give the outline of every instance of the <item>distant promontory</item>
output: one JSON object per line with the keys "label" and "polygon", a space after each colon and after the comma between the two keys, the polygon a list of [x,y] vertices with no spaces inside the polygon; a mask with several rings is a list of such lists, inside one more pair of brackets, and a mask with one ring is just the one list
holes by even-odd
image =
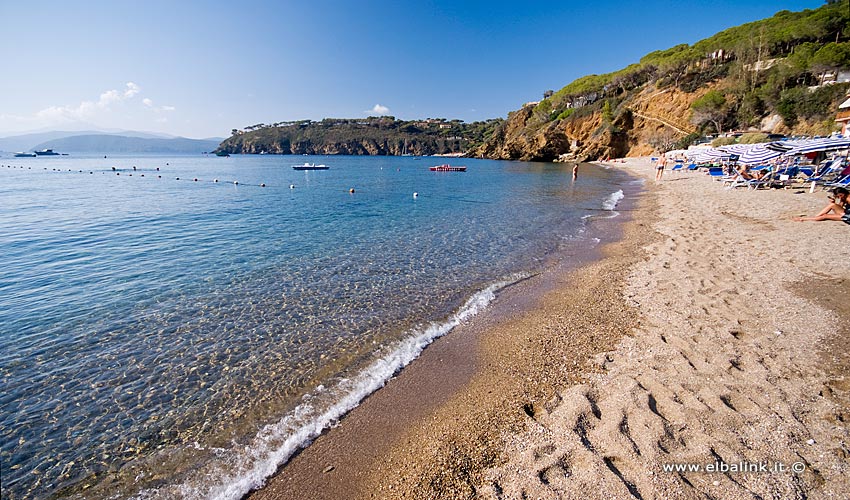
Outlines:
{"label": "distant promontory", "polygon": [[499,119],[469,123],[458,120],[428,119],[409,121],[398,120],[391,116],[356,119],[326,119],[319,121],[306,120],[271,124],[257,124],[241,130],[234,129],[231,136],[220,144],[217,152],[232,154],[332,154],[355,155],[425,155],[463,153],[481,145],[504,120]]}

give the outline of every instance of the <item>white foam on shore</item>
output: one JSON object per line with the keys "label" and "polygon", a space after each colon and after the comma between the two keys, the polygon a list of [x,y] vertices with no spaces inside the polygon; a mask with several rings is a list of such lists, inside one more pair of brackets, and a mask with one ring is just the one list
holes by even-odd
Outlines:
{"label": "white foam on shore", "polygon": [[597,214],[590,214],[582,216],[582,219],[599,218],[607,219],[616,217],[620,214],[615,209],[618,204],[625,196],[623,190],[618,190],[607,197],[603,200],[601,210],[608,212],[611,214],[602,216]]}
{"label": "white foam on shore", "polygon": [[[262,487],[268,479],[300,449],[307,446],[326,429],[335,425],[339,418],[359,405],[362,400],[381,387],[401,369],[418,357],[427,345],[486,308],[494,299],[498,291],[529,276],[517,274],[489,286],[470,297],[462,307],[443,323],[432,323],[422,329],[413,331],[410,336],[402,340],[392,349],[354,377],[341,380],[336,386],[329,388],[320,386],[311,395],[305,396],[303,403],[276,423],[265,425],[247,445],[236,445],[232,448],[216,450],[221,462],[213,471],[204,471],[182,484],[142,491],[136,498],[168,498],[233,500],[241,498],[251,490]],[[325,409],[316,408],[311,402],[321,394],[323,400],[329,393],[334,404]]]}
{"label": "white foam on shore", "polygon": [[624,199],[624,194],[622,190],[618,190],[610,195],[603,201],[602,206],[604,210],[613,211],[616,207],[620,200]]}

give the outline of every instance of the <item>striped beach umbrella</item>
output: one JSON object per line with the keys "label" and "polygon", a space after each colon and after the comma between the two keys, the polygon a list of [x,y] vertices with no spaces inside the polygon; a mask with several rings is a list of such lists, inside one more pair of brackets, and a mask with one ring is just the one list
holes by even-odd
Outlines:
{"label": "striped beach umbrella", "polygon": [[746,152],[750,149],[756,145],[754,144],[732,144],[730,145],[720,146],[718,149],[725,151],[731,154],[736,154],[740,155]]}
{"label": "striped beach umbrella", "polygon": [[700,152],[695,159],[695,163],[710,163],[728,160],[730,153],[717,149],[712,148],[704,151]]}
{"label": "striped beach umbrella", "polygon": [[740,154],[739,163],[740,163],[752,166],[762,164],[779,157],[784,153],[767,147],[767,144],[755,144]]}
{"label": "striped beach umbrella", "polygon": [[784,153],[796,147],[800,144],[800,141],[777,141],[773,142],[764,144],[766,148],[783,153]]}
{"label": "striped beach umbrella", "polygon": [[806,141],[802,141],[793,148],[785,152],[785,156],[800,155],[816,152],[841,150],[850,148],[850,138],[825,138],[821,139],[814,139]]}

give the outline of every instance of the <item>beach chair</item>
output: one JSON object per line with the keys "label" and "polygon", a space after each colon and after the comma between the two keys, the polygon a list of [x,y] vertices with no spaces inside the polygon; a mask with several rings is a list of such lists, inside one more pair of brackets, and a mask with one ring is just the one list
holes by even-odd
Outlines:
{"label": "beach chair", "polygon": [[708,172],[709,176],[710,176],[715,180],[721,180],[725,177],[726,177],[723,171],[723,167],[709,167]]}
{"label": "beach chair", "polygon": [[834,160],[824,164],[824,167],[820,174],[816,174],[808,177],[804,182],[809,182],[812,184],[820,184],[822,187],[831,182],[838,182],[840,173],[843,169],[843,158],[838,158]]}
{"label": "beach chair", "polygon": [[850,188],[850,175],[848,175],[834,182],[828,182],[824,184],[824,188],[832,188],[839,187]]}
{"label": "beach chair", "polygon": [[681,163],[676,163],[676,164],[671,170],[671,172],[678,172],[682,170],[683,168],[683,164]]}
{"label": "beach chair", "polygon": [[770,173],[758,179],[745,179],[740,177],[731,183],[726,189],[732,189],[740,187],[745,187],[749,190],[756,190],[762,187],[769,187],[773,181],[772,181]]}
{"label": "beach chair", "polygon": [[696,163],[692,163],[688,165],[687,170],[687,171],[692,172],[696,170],[697,170],[698,166]]}

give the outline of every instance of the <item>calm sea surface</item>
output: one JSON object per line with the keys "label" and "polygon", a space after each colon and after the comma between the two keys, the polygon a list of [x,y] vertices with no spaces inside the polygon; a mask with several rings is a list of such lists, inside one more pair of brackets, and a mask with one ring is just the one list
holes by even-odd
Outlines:
{"label": "calm sea surface", "polygon": [[[0,461],[3,499],[42,497],[79,498],[237,498],[260,483],[297,450],[417,356],[427,343],[485,307],[499,289],[551,265],[552,257],[595,247],[601,219],[613,217],[617,201],[638,191],[636,183],[615,171],[582,165],[578,182],[572,184],[568,165],[470,160],[451,161],[469,166],[466,173],[429,172],[438,159],[405,157],[172,156],[12,158],[5,154],[0,166]],[[305,161],[329,164],[331,170],[299,172],[290,167]]]}

